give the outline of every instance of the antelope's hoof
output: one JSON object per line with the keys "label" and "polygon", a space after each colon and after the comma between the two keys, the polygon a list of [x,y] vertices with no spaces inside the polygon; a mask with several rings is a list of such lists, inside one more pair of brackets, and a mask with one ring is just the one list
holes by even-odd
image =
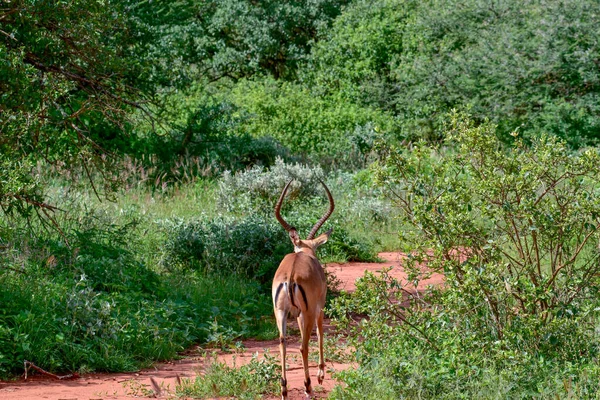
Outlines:
{"label": "antelope's hoof", "polygon": [[281,381],[281,396],[282,400],[287,400],[288,397],[286,396],[288,395],[287,388],[287,380],[282,378]]}
{"label": "antelope's hoof", "polygon": [[321,384],[323,383],[325,375],[324,368],[319,368],[317,375],[318,383]]}

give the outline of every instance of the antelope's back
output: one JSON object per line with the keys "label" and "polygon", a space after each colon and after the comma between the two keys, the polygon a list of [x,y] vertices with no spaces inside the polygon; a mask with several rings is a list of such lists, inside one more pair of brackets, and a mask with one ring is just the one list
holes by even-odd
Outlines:
{"label": "antelope's back", "polygon": [[291,253],[285,256],[280,264],[273,281],[273,290],[276,290],[277,286],[282,282],[292,282],[297,284],[306,290],[310,290],[315,298],[319,300],[320,306],[323,308],[327,289],[325,274],[321,265],[317,258],[302,252],[297,253]]}

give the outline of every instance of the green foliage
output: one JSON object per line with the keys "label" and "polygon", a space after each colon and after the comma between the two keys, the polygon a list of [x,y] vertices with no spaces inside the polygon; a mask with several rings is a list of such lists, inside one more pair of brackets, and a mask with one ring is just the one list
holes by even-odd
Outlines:
{"label": "green foliage", "polygon": [[[547,354],[545,349],[537,349],[529,340],[527,326],[521,329],[522,338],[517,336],[511,342],[491,340],[480,331],[472,315],[461,316],[437,301],[431,304],[431,298],[414,298],[410,305],[396,301],[402,297],[401,284],[385,274],[381,278],[368,273],[357,282],[357,291],[350,295],[345,293],[331,302],[329,311],[337,318],[335,323],[346,332],[349,344],[356,349],[353,354],[359,367],[337,373],[335,377],[345,384],[336,387],[328,396],[333,399],[385,399],[438,398],[442,399],[571,398],[598,398],[597,364],[595,358],[598,353],[598,338],[595,330],[581,329],[576,320],[559,328],[562,336],[561,342],[551,345],[556,349],[563,345],[577,347],[585,356],[577,360],[567,360]],[[365,316],[356,324],[357,316]]]}
{"label": "green foliage", "polygon": [[181,180],[182,164],[194,163],[194,176],[214,176],[227,169],[234,171],[254,165],[271,165],[277,156],[321,162],[329,167],[362,168],[372,161],[373,145],[379,138],[392,142],[441,138],[445,113],[452,108],[469,109],[478,124],[488,118],[498,126],[496,133],[507,141],[515,128],[528,140],[546,132],[563,138],[573,147],[596,142],[598,127],[598,44],[595,36],[598,14],[593,0],[546,4],[512,0],[492,5],[480,0],[418,2],[401,0],[353,1],[339,0],[256,2],[246,0],[151,2],[82,0],[72,4],[14,1],[0,12],[3,26],[0,36],[0,107],[1,157],[0,204],[6,212],[29,216],[36,210],[47,219],[51,209],[44,201],[45,188],[28,175],[41,159],[64,173],[76,171],[72,176],[91,180],[100,194],[116,189],[120,154],[126,153],[157,173],[148,180],[168,183]]}
{"label": "green foliage", "polygon": [[598,23],[597,4],[593,1],[576,1],[544,3],[512,0],[491,4],[486,1],[426,1],[380,0],[353,2],[335,21],[325,40],[321,40],[314,49],[305,71],[301,73],[314,92],[338,94],[342,102],[382,107],[400,120],[398,127],[402,139],[439,139],[443,131],[444,115],[453,108],[469,109],[479,123],[488,118],[498,125],[497,133],[505,140],[511,139],[508,135],[516,128],[528,138],[538,137],[544,132],[559,136],[575,147],[598,142],[598,100],[599,87],[597,64],[599,50],[595,27]]}
{"label": "green foliage", "polygon": [[43,196],[42,187],[36,178],[29,173],[31,167],[31,163],[23,159],[15,159],[7,153],[0,152],[0,170],[4,172],[0,176],[0,207],[6,216],[11,216],[16,215],[28,217],[32,215],[37,208],[35,204],[42,204],[43,200]]}
{"label": "green foliage", "polygon": [[238,368],[229,366],[223,363],[215,362],[210,363],[205,373],[197,376],[193,382],[188,379],[183,379],[181,384],[176,387],[176,392],[178,396],[198,398],[219,397],[233,397],[241,399],[257,399],[264,398],[264,395],[276,393],[279,388],[278,380],[280,367],[275,357],[265,354],[263,359],[259,359],[257,352],[248,363],[243,365]]}
{"label": "green foliage", "polygon": [[[382,161],[378,179],[396,194],[396,204],[403,210],[405,219],[416,228],[420,244],[415,263],[427,260],[431,267],[445,272],[449,286],[464,296],[462,307],[469,308],[469,300],[485,301],[488,305],[490,327],[499,338],[503,338],[503,330],[524,318],[534,317],[544,323],[585,312],[589,305],[587,299],[596,297],[599,283],[596,278],[600,253],[597,246],[599,240],[600,188],[597,171],[600,166],[600,155],[596,149],[588,149],[576,154],[569,153],[564,142],[544,135],[527,148],[520,140],[508,150],[502,149],[491,124],[476,127],[463,116],[454,114],[447,143],[456,143],[456,153],[443,157],[438,149],[420,145],[411,151],[391,150]],[[433,258],[427,254],[433,250]]]}
{"label": "green foliage", "polygon": [[319,32],[329,26],[347,0],[287,1],[275,1],[221,0],[200,2],[180,1],[160,1],[156,4],[150,3],[132,3],[131,10],[148,36],[145,40],[150,43],[147,57],[155,63],[163,66],[164,75],[156,78],[170,77],[174,84],[181,85],[199,75],[214,81],[225,77],[237,79],[257,74],[269,73],[278,78],[292,78],[298,65],[302,62]]}
{"label": "green foliage", "polygon": [[218,344],[214,335],[220,335],[220,344],[227,344],[237,338],[256,335],[268,338],[275,336],[274,327],[269,318],[259,318],[272,313],[269,298],[260,292],[258,285],[247,282],[234,275],[225,279],[220,276],[186,274],[185,279],[166,279],[160,291],[168,294],[155,296],[123,291],[115,292],[96,291],[85,277],[75,280],[60,275],[52,279],[29,272],[27,276],[4,272],[0,277],[2,284],[0,296],[3,306],[0,317],[0,376],[22,373],[23,360],[27,359],[50,371],[132,371],[153,361],[171,359],[195,341]]}
{"label": "green foliage", "polygon": [[226,349],[233,347],[234,341],[243,338],[251,337],[267,340],[276,337],[277,333],[276,327],[272,322],[272,301],[270,297],[270,293],[266,293],[257,282],[242,275],[221,273],[221,274],[188,273],[184,274],[176,274],[168,275],[166,285],[170,289],[169,298],[179,304],[185,304],[189,306],[186,317],[192,319],[200,342],[210,346]]}
{"label": "green foliage", "polygon": [[273,218],[267,220],[257,216],[251,216],[243,219],[217,218],[209,220],[171,222],[167,229],[169,235],[164,247],[164,265],[170,268],[178,266],[194,266],[206,271],[222,273],[238,273],[265,282],[270,280],[283,256],[289,252],[291,246],[285,232]]}
{"label": "green foliage", "polygon": [[0,142],[2,181],[10,183],[0,185],[0,203],[6,210],[11,209],[27,215],[32,207],[42,211],[50,209],[39,200],[43,189],[26,178],[30,167],[40,160],[68,168],[82,167],[88,171],[98,169],[103,175],[112,162],[105,154],[126,148],[125,135],[128,125],[127,116],[142,97],[144,68],[132,58],[135,38],[118,2],[102,2],[94,0],[83,0],[73,3],[36,2],[18,1],[7,3],[0,13],[3,28],[0,37],[0,131],[2,138]]}
{"label": "green foliage", "polygon": [[[277,158],[272,166],[267,169],[261,166],[255,166],[250,169],[233,174],[226,172],[219,183],[218,202],[225,211],[242,213],[265,212],[272,214],[274,206],[279,198],[282,190],[290,180],[294,180],[288,189],[287,201],[283,205],[287,206],[295,201],[306,201],[312,197],[321,197],[327,202],[325,191],[318,179],[324,179],[324,173],[321,167],[317,166],[313,167],[297,163],[293,164],[285,163],[283,159]],[[311,210],[307,211],[312,214]]]}
{"label": "green foliage", "polygon": [[194,339],[192,320],[181,316],[186,308],[167,300],[155,300],[146,296],[115,292],[108,293],[95,291],[83,275],[78,281],[59,276],[50,278],[28,272],[28,276],[3,273],[1,295],[3,307],[0,317],[2,351],[0,357],[3,361],[0,370],[2,376],[22,372],[23,360],[31,360],[43,368],[54,371],[79,370],[131,371],[153,359],[169,359]]}
{"label": "green foliage", "polygon": [[[235,273],[255,279],[262,283],[269,283],[284,256],[292,251],[292,246],[285,231],[273,217],[250,216],[245,218],[231,219],[218,219],[170,223],[167,229],[169,235],[163,247],[163,265],[170,269],[183,268],[194,268],[213,273]],[[350,237],[344,228],[334,229],[334,233],[328,243],[319,252],[323,261],[372,261],[377,259],[372,246]],[[297,221],[293,222],[303,222],[301,230],[307,232],[318,219]]]}
{"label": "green foliage", "polygon": [[[72,244],[78,249],[77,255],[72,265],[66,267],[90,282],[88,283],[94,290],[111,292],[116,291],[153,293],[160,287],[158,275],[141,262],[136,260],[131,250],[127,248],[127,241],[136,240],[129,235],[130,226],[108,226],[103,229],[91,227],[81,232],[75,231],[76,237]],[[83,220],[83,226],[87,226]]]}
{"label": "green foliage", "polygon": [[[371,228],[373,223],[379,224],[388,222],[389,211],[376,194],[365,190],[364,197],[357,189],[352,174],[340,174],[339,177],[326,179],[321,167],[312,167],[300,164],[287,164],[278,158],[275,164],[268,169],[257,167],[234,174],[225,173],[219,185],[219,205],[228,211],[241,215],[261,216],[264,220],[273,223],[273,234],[287,245],[288,239],[274,218],[273,208],[279,197],[284,186],[293,179],[282,207],[282,213],[288,216],[286,220],[291,223],[301,232],[308,232],[328,207],[328,200],[319,179],[323,179],[332,191],[337,205],[336,209],[346,211],[341,214],[335,212],[331,218],[321,230],[328,230],[327,224],[333,225],[334,232],[327,244],[318,251],[324,261],[371,261],[376,260],[375,243],[366,238],[363,231],[354,236],[350,232],[349,224],[359,232],[361,227]],[[360,200],[347,202],[347,196],[362,198]]]}
{"label": "green foliage", "polygon": [[394,96],[397,91],[393,86],[395,82],[391,71],[394,59],[405,50],[403,34],[412,16],[416,10],[418,3],[413,1],[383,0],[374,1],[353,1],[334,22],[332,28],[326,32],[326,36],[314,46],[311,56],[302,72],[302,80],[310,86],[316,86],[316,93],[329,95],[341,101],[367,105],[388,110],[394,110]]}
{"label": "green foliage", "polygon": [[3,225],[0,258],[0,301],[3,305],[0,311],[0,377],[22,373],[23,360],[30,360],[49,371],[132,371],[155,360],[170,359],[193,342],[215,342],[215,334],[223,345],[244,336],[273,337],[274,328],[267,317],[272,313],[270,300],[257,283],[233,274],[196,274],[189,271],[181,276],[164,272],[156,264],[156,241],[165,240],[160,234],[147,234],[160,231],[151,218],[146,218],[142,212],[120,211],[116,205],[98,205],[94,212],[87,211],[78,201],[89,203],[89,199],[76,197],[68,202],[63,198],[62,204],[68,204],[72,214],[59,221],[64,229],[63,233]]}
{"label": "green foliage", "polygon": [[[237,116],[238,109],[226,101],[219,102],[201,95],[201,100],[191,100],[185,96],[172,95],[167,99],[170,104],[167,114],[176,117],[170,123],[170,130],[162,135],[151,134],[141,134],[133,147],[134,157],[143,160],[144,166],[154,169],[150,181],[158,179],[170,181],[180,181],[184,174],[188,174],[187,181],[192,180],[194,176],[217,176],[227,170],[237,171],[253,165],[272,165],[277,157],[288,157],[288,151],[270,136],[256,138],[251,136],[240,128],[243,124],[243,119]],[[147,158],[148,153],[154,157]]]}
{"label": "green foliage", "polygon": [[[384,273],[380,278],[368,273],[360,281],[354,294],[344,295],[331,302],[330,311],[356,348],[357,370],[339,374],[347,386],[335,388],[331,398],[549,398],[595,398],[598,388],[595,378],[600,342],[598,331],[598,248],[599,183],[597,174],[600,158],[596,148],[569,153],[565,143],[555,138],[541,137],[528,146],[518,139],[512,147],[503,147],[490,124],[476,126],[463,115],[453,114],[445,147],[420,143],[409,150],[381,146],[382,158],[376,169],[377,180],[392,197],[409,229],[403,230],[400,236],[410,249],[406,267],[410,282],[416,283],[434,271],[445,273],[445,285],[422,294],[412,294],[401,284]],[[357,315],[366,316],[358,324],[354,323]]]}
{"label": "green foliage", "polygon": [[390,116],[376,109],[341,101],[334,96],[323,96],[308,87],[299,84],[279,81],[267,78],[261,80],[241,81],[234,87],[230,96],[232,102],[248,115],[243,127],[251,135],[257,137],[269,136],[274,138],[293,153],[298,153],[334,166],[364,166],[365,158],[369,153],[374,139],[383,136],[384,132],[392,130],[394,122]]}

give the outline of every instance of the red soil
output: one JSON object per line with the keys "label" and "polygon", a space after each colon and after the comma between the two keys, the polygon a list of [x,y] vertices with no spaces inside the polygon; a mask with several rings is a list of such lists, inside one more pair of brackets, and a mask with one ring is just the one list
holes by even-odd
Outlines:
{"label": "red soil", "polygon": [[[0,400],[36,400],[40,399],[57,400],[109,400],[167,398],[174,392],[178,377],[193,379],[211,361],[210,357],[203,357],[198,349],[192,349],[185,354],[182,359],[166,363],[158,363],[152,368],[133,373],[108,374],[100,373],[93,373],[71,380],[57,380],[37,374],[26,381],[22,379],[11,382],[0,382]],[[380,253],[379,257],[386,261],[382,263],[363,263],[329,264],[326,268],[340,280],[340,290],[353,291],[355,288],[354,281],[366,271],[377,272],[384,268],[394,266],[388,274],[406,283],[406,276],[401,265],[406,256],[401,253],[392,253]],[[304,399],[304,376],[299,348],[299,335],[290,322],[292,328],[288,339],[287,372],[289,399]],[[244,342],[245,348],[243,352],[235,354],[235,365],[240,365],[249,361],[254,353],[258,352],[261,358],[266,350],[279,361],[279,340],[263,341],[248,340]],[[331,371],[340,371],[354,366],[327,361],[326,376],[322,386],[316,384],[317,362],[309,362],[315,398],[326,398],[328,393],[337,383],[331,376]],[[417,290],[421,290],[430,285],[438,285],[443,283],[443,275],[434,273],[430,278],[419,283]],[[220,353],[218,359],[232,366],[234,362],[234,354]],[[157,396],[152,394],[151,377],[159,386],[162,392]],[[311,345],[316,345],[316,337],[314,333]],[[327,360],[327,347],[324,354]]]}

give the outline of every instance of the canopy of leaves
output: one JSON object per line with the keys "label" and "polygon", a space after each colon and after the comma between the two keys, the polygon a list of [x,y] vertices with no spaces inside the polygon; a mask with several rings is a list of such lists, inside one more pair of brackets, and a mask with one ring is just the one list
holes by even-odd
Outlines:
{"label": "canopy of leaves", "polygon": [[320,91],[340,93],[345,100],[378,106],[392,111],[402,122],[403,137],[439,138],[444,114],[453,108],[469,108],[477,122],[489,118],[498,125],[498,134],[504,137],[515,129],[530,137],[546,132],[559,136],[574,146],[597,143],[600,138],[600,112],[598,99],[600,91],[600,44],[597,29],[600,16],[598,3],[594,1],[540,2],[510,0],[492,3],[480,0],[458,1],[431,0],[420,2],[393,0],[355,1],[335,22],[326,39],[321,41],[312,53],[307,82],[320,87]]}
{"label": "canopy of leaves", "polygon": [[0,133],[0,170],[13,172],[9,177],[3,174],[0,183],[0,204],[6,212],[15,207],[20,210],[40,204],[39,189],[27,176],[30,172],[29,168],[39,160],[69,168],[82,165],[88,172],[95,164],[101,172],[105,171],[108,159],[104,156],[107,152],[126,146],[127,117],[132,108],[138,108],[143,86],[144,69],[133,57],[135,38],[118,2],[93,0],[67,1],[20,1],[7,2],[0,11],[1,30],[0,35]]}
{"label": "canopy of leaves", "polygon": [[171,83],[182,85],[191,79],[206,78],[216,80],[226,77],[237,79],[267,72],[277,78],[293,78],[298,65],[303,61],[320,32],[328,28],[347,0],[320,0],[282,1],[276,0],[260,1],[242,0],[164,1],[155,2],[132,2],[131,11],[142,25],[146,26],[151,44],[149,57],[167,69],[171,69]]}

